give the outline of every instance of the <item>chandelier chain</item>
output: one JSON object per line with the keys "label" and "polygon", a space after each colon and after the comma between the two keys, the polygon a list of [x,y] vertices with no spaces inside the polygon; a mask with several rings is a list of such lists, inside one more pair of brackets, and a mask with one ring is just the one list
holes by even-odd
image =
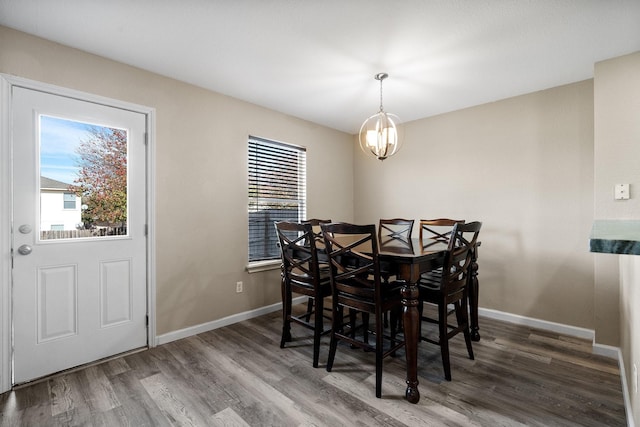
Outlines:
{"label": "chandelier chain", "polygon": [[381,78],[380,80],[380,112],[384,111],[383,110],[383,90],[382,86],[383,82]]}
{"label": "chandelier chain", "polygon": [[389,76],[385,73],[380,73],[374,76],[376,80],[379,80],[380,84],[380,112],[384,112],[383,107],[383,80],[387,78]]}

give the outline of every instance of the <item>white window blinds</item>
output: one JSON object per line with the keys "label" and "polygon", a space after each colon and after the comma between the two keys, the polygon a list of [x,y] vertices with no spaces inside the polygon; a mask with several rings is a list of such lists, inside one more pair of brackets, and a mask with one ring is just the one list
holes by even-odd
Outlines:
{"label": "white window blinds", "polygon": [[306,150],[300,147],[250,136],[248,142],[248,164],[249,262],[280,258],[279,250],[276,244],[277,238],[273,224],[277,221],[302,221],[306,216]]}

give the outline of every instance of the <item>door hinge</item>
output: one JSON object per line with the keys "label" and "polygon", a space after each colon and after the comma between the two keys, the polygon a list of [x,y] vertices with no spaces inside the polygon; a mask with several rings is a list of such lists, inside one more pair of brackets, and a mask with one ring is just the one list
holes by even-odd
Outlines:
{"label": "door hinge", "polygon": [[148,236],[148,226],[146,223],[144,226],[144,235],[147,236]]}
{"label": "door hinge", "polygon": [[146,315],[146,323],[145,323],[148,328],[149,325],[149,317],[150,316]]}
{"label": "door hinge", "polygon": [[148,144],[148,133],[145,132],[144,135],[144,145],[147,146]]}

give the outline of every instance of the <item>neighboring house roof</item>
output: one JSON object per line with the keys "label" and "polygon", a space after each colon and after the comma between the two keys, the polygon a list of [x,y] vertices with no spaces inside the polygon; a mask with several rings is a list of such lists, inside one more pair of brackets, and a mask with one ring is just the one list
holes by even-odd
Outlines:
{"label": "neighboring house roof", "polygon": [[40,179],[40,185],[41,189],[56,190],[63,190],[68,191],[70,184],[59,181],[45,177],[41,176]]}

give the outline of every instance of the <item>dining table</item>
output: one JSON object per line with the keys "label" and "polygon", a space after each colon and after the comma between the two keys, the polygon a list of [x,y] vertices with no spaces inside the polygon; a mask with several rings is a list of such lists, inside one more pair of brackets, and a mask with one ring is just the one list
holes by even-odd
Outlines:
{"label": "dining table", "polygon": [[[420,399],[417,376],[418,366],[418,344],[420,340],[420,331],[419,296],[418,283],[421,275],[442,266],[448,247],[447,243],[428,240],[423,241],[419,238],[388,238],[384,236],[380,236],[378,241],[380,262],[391,268],[398,280],[404,282],[401,291],[403,310],[402,316],[405,339],[406,369],[406,387],[405,398],[411,403],[417,403]],[[472,334],[472,338],[475,342],[480,339],[477,314],[478,310],[477,247],[474,248],[469,285],[470,327]]]}

